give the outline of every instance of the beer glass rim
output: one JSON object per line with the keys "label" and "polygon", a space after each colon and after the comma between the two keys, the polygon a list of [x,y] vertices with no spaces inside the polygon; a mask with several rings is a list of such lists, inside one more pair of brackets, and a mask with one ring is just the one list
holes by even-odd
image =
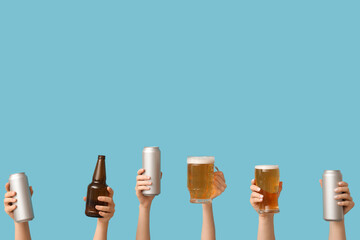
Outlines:
{"label": "beer glass rim", "polygon": [[256,169],[268,170],[271,169],[279,169],[279,166],[277,165],[256,165],[255,168]]}
{"label": "beer glass rim", "polygon": [[188,157],[187,158],[187,163],[190,164],[213,164],[215,161],[215,157],[211,156],[200,156],[196,157],[194,156],[190,156]]}

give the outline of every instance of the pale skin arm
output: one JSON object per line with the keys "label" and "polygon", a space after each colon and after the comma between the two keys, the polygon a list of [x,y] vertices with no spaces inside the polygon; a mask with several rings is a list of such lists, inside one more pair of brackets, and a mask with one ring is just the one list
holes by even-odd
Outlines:
{"label": "pale skin arm", "polygon": [[[10,183],[6,183],[5,188],[6,190],[4,202],[4,208],[6,213],[13,219],[14,219],[14,215],[13,211],[15,210],[17,206],[11,204],[16,203],[17,199],[13,198],[16,194],[16,192],[14,192],[10,191]],[[14,221],[15,229],[15,240],[31,240],[30,230],[28,222],[20,223],[16,223],[18,222]],[[30,189],[31,195],[33,194],[33,190],[31,186]]]}
{"label": "pale skin arm", "polygon": [[329,225],[329,240],[346,240],[345,226],[344,221],[345,220],[343,220],[339,222],[332,221]]}
{"label": "pale skin arm", "polygon": [[[339,200],[343,200],[338,202],[338,205],[344,207],[344,215],[348,213],[355,205],[355,204],[350,194],[350,189],[349,191],[348,183],[344,182],[340,182],[339,181],[338,186],[334,191],[339,194],[335,196],[335,199]],[[329,225],[329,240],[346,240],[346,236],[344,220],[343,220],[339,222],[333,221],[331,221]],[[320,180],[320,184],[322,188],[322,180]]]}
{"label": "pale skin arm", "polygon": [[[115,212],[115,204],[113,200],[114,191],[109,187],[107,187],[107,191],[109,192],[109,196],[108,197],[104,196],[97,197],[99,201],[108,203],[108,206],[104,206],[96,205],[95,208],[100,211],[99,214],[104,218],[98,218],[97,223],[97,225],[93,240],[106,240],[107,238],[108,227],[110,219],[112,218]],[[86,197],[84,197],[84,201],[86,201]]]}
{"label": "pale skin arm", "polygon": [[[215,226],[213,214],[212,202],[204,204],[202,204],[203,212],[203,219],[201,236],[201,240],[215,240],[216,238],[215,230]],[[225,182],[224,174],[222,172],[218,171],[214,173],[213,193],[212,191],[212,194],[211,199],[213,199],[217,197],[222,194],[225,190],[227,186]]]}
{"label": "pale skin arm", "polygon": [[[259,214],[258,236],[257,237],[258,240],[275,240],[274,223],[274,214],[266,213],[262,214]],[[259,193],[261,189],[257,186],[256,185],[254,178],[251,182],[251,184],[250,188],[252,191],[250,199],[250,202],[254,209],[258,212],[260,204],[263,200],[263,195]],[[282,182],[280,182],[279,187],[279,196],[282,189]]]}
{"label": "pale skin arm", "polygon": [[215,230],[215,225],[214,221],[213,212],[212,203],[208,203],[206,204],[202,204],[203,212],[202,232],[201,233],[201,240],[214,240],[216,239]]}
{"label": "pale skin arm", "polygon": [[150,206],[146,207],[139,205],[139,214],[137,230],[136,235],[136,240],[150,240]]}
{"label": "pale skin arm", "polygon": [[137,230],[136,235],[136,240],[150,240],[150,212],[151,204],[155,196],[144,196],[142,193],[143,190],[150,190],[150,186],[152,185],[151,179],[149,176],[143,175],[146,171],[144,169],[140,169],[137,173],[135,191],[140,203],[139,208],[139,214]]}

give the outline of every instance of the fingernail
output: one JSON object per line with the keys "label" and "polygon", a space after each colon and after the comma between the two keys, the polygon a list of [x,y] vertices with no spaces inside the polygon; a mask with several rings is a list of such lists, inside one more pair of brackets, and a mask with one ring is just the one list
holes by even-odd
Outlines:
{"label": "fingernail", "polygon": [[261,190],[258,186],[257,189],[257,191],[260,191]]}
{"label": "fingernail", "polygon": [[335,191],[336,193],[339,189],[340,188],[335,188],[334,192]]}
{"label": "fingernail", "polygon": [[333,197],[335,198],[333,199],[338,199],[340,197],[337,195]]}
{"label": "fingernail", "polygon": [[342,202],[339,202],[336,204],[341,205],[342,205]]}
{"label": "fingernail", "polygon": [[260,198],[263,199],[263,195],[260,195]]}

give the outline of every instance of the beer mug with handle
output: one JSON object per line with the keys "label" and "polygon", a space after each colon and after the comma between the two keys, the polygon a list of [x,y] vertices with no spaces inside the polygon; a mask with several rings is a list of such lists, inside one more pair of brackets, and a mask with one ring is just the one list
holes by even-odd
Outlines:
{"label": "beer mug with handle", "polygon": [[211,198],[214,176],[214,166],[215,158],[211,156],[203,156],[201,157],[188,157],[187,159],[188,175],[187,184],[190,194],[190,203],[204,203],[211,202]]}

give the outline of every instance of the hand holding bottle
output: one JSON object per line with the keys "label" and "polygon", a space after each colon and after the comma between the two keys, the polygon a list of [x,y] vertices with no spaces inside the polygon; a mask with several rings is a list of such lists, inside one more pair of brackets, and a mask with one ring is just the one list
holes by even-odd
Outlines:
{"label": "hand holding bottle", "polygon": [[[115,212],[115,204],[113,200],[114,191],[113,190],[111,187],[107,187],[107,190],[109,194],[109,196],[99,196],[97,200],[108,204],[106,205],[108,206],[96,205],[95,207],[99,212],[99,214],[102,218],[97,219],[101,222],[108,222],[113,216]],[[86,197],[83,197],[84,201],[86,202]]]}

